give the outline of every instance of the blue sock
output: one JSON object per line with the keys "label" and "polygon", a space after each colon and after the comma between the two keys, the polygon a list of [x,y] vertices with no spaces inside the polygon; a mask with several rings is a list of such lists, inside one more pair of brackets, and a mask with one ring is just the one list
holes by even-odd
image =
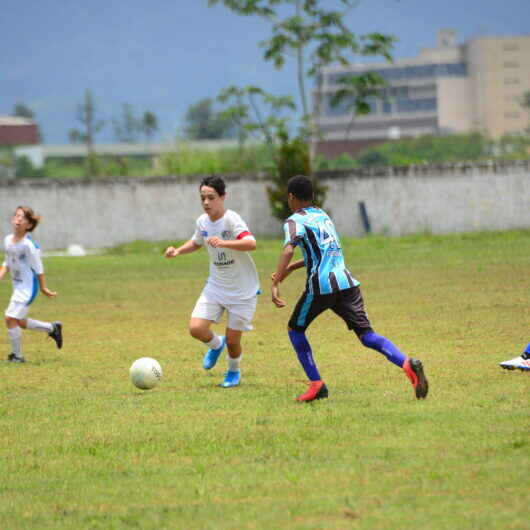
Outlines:
{"label": "blue sock", "polygon": [[289,330],[288,333],[292,344],[297,354],[299,360],[306,374],[310,381],[319,381],[321,378],[313,358],[311,349],[304,332]]}
{"label": "blue sock", "polygon": [[402,367],[404,362],[407,358],[390,340],[374,332],[367,332],[360,339],[363,345],[379,352],[386,356],[388,360],[400,367]]}

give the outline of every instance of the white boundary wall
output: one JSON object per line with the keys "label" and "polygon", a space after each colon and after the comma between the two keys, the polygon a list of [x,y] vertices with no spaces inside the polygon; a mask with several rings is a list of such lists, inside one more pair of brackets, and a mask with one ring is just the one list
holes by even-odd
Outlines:
{"label": "white boundary wall", "polygon": [[[373,233],[395,236],[423,232],[442,233],[530,228],[530,161],[513,163],[481,165],[422,166],[403,168],[385,168],[369,171],[351,171],[320,173],[319,178],[328,188],[325,208],[333,217],[342,236],[362,236],[366,233],[359,211],[359,201],[365,202]],[[35,237],[44,249],[62,249],[73,243],[89,248],[106,247],[135,240],[180,240],[189,238],[193,232],[196,219],[202,212],[197,189],[202,177],[153,177],[80,180],[0,180],[0,228],[2,236],[11,231],[10,218],[17,205],[27,204],[43,215],[43,224],[36,230]],[[227,177],[227,206],[239,212],[257,236],[281,236],[281,223],[271,217],[266,190],[269,181],[263,176],[232,177]]]}

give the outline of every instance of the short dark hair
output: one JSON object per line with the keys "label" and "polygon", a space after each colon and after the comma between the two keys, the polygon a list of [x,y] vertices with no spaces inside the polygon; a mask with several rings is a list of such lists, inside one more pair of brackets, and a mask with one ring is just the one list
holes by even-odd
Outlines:
{"label": "short dark hair", "polygon": [[224,181],[221,177],[217,176],[204,177],[200,184],[199,190],[204,186],[210,187],[215,189],[220,196],[224,196],[226,192],[226,185]]}
{"label": "short dark hair", "polygon": [[294,196],[300,200],[307,201],[313,200],[314,196],[313,185],[311,180],[307,177],[303,175],[298,175],[290,178],[287,184],[287,189],[288,193],[292,193]]}

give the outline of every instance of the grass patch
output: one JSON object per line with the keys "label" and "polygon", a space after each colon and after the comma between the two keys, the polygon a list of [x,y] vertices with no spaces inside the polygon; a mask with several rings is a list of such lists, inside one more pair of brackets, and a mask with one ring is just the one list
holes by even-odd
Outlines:
{"label": "grass patch", "polygon": [[[203,348],[187,334],[187,320],[206,278],[208,266],[204,251],[167,261],[161,255],[168,242],[125,244],[101,255],[78,258],[54,257],[46,259],[48,285],[61,293],[55,301],[39,296],[30,313],[33,318],[64,321],[65,345],[59,352],[43,333],[24,333],[25,366],[0,363],[0,518],[3,528],[227,528],[391,529],[402,528],[528,528],[528,476],[530,469],[528,405],[529,374],[500,370],[498,363],[519,353],[530,338],[530,231],[442,236],[376,237],[343,240],[348,266],[360,282],[374,328],[423,361],[432,387],[428,399],[418,403],[404,374],[375,352],[363,348],[333,314],[325,314],[307,331],[318,364],[331,392],[328,400],[306,405],[295,404],[293,399],[304,387],[304,376],[286,336],[286,323],[305,282],[303,272],[294,273],[281,289],[290,306],[282,311],[270,304],[268,275],[274,270],[282,242],[262,239],[254,255],[264,292],[258,306],[254,331],[244,336],[243,385],[236,389],[219,389],[225,361],[208,373],[201,370]],[[133,360],[144,355],[156,357],[165,371],[162,383],[152,391],[140,392],[128,382],[128,369]],[[11,288],[6,280],[0,284],[0,304],[7,305]]]}

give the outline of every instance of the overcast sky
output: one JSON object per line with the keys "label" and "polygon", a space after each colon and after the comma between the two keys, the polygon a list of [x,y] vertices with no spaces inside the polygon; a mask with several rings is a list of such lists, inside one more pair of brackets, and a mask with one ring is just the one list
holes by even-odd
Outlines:
{"label": "overcast sky", "polygon": [[[16,102],[23,102],[34,110],[47,144],[68,143],[68,130],[79,125],[76,121],[76,108],[87,88],[93,91],[100,118],[108,120],[119,115],[122,103],[129,102],[139,114],[148,109],[157,115],[164,135],[170,137],[182,124],[187,107],[203,98],[214,97],[225,86],[255,84],[274,94],[296,94],[295,70],[290,63],[280,72],[264,61],[257,43],[269,36],[269,25],[261,19],[238,16],[221,5],[209,8],[207,0],[84,0],[0,0],[0,115],[10,114]],[[375,31],[394,34],[399,40],[394,51],[395,58],[414,56],[420,48],[433,46],[439,28],[454,28],[461,43],[480,35],[530,35],[530,0],[451,0],[441,1],[419,0],[360,0],[359,6],[348,15],[347,24],[356,33]],[[114,141],[112,127],[108,124],[97,138],[102,142]],[[337,6],[336,0],[325,0],[324,5]]]}

